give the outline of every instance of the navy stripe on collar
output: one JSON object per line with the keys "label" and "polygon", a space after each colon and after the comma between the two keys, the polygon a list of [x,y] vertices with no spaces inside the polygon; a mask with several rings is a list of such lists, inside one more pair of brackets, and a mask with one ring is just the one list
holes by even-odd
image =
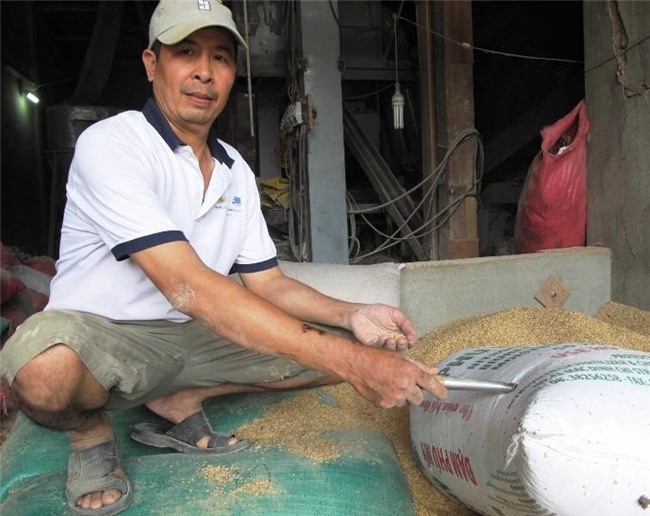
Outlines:
{"label": "navy stripe on collar", "polygon": [[[185,145],[176,135],[172,130],[165,117],[153,98],[149,98],[144,107],[143,106],[142,112],[146,119],[156,130],[172,150]],[[228,154],[225,148],[218,141],[215,130],[211,129],[208,139],[208,143],[212,156],[217,159],[220,163],[232,168],[234,161]]]}

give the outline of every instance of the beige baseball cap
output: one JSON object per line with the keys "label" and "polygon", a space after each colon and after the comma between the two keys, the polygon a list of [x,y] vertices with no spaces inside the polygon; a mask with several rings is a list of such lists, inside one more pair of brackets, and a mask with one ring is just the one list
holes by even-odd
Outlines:
{"label": "beige baseball cap", "polygon": [[149,44],[147,48],[151,48],[156,40],[167,45],[176,44],[194,32],[200,29],[213,26],[222,27],[230,31],[241,45],[247,49],[246,43],[238,31],[230,10],[219,0],[160,0],[151,18],[149,28]]}

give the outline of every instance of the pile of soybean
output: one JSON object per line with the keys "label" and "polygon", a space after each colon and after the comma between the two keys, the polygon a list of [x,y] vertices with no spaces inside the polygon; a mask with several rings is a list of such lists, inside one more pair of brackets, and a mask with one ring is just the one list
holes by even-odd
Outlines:
{"label": "pile of soybean", "polygon": [[[337,405],[323,404],[318,390],[307,390],[283,402],[259,418],[238,429],[238,436],[249,438],[254,446],[261,447],[278,444],[297,454],[319,461],[334,460],[346,451],[342,446],[362,446],[364,443],[344,443],[331,441],[324,435],[331,430],[360,429],[380,432],[392,441],[408,482],[416,516],[454,516],[473,515],[472,511],[455,503],[434,488],[418,468],[411,450],[408,407],[385,410],[379,409],[363,399],[347,384],[321,388],[336,400]],[[594,317],[564,309],[532,308],[517,308],[470,318],[456,320],[436,328],[421,337],[409,356],[418,361],[434,366],[449,355],[466,348],[481,347],[508,347],[576,342],[614,345],[624,348],[650,352],[650,312],[635,309],[618,303],[609,302]]]}

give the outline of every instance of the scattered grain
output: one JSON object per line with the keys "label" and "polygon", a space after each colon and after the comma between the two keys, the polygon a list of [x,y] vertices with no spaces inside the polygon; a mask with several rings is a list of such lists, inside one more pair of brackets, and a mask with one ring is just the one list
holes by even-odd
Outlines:
{"label": "scattered grain", "polygon": [[[209,482],[212,488],[211,495],[215,497],[222,497],[226,495],[236,498],[237,495],[245,493],[255,495],[276,494],[277,490],[270,479],[255,479],[243,481],[251,472],[243,472],[226,466],[207,465],[200,470],[200,472],[204,479]],[[233,482],[235,485],[234,489],[232,486]]]}
{"label": "scattered grain", "polygon": [[[334,442],[323,435],[324,431],[337,427],[336,422],[338,415],[337,407],[321,406],[317,393],[312,391],[306,391],[273,407],[262,418],[254,420],[238,429],[238,435],[249,439],[259,448],[274,443],[279,442],[290,451],[317,461],[325,461],[337,458],[339,453]],[[305,421],[304,414],[308,414],[315,405],[320,407],[320,417],[318,422],[310,419]]]}
{"label": "scattered grain", "polygon": [[200,472],[205,479],[210,482],[220,483],[224,483],[231,482],[239,478],[239,474],[234,471],[230,468],[225,466],[220,466],[208,465],[202,468]]}
{"label": "scattered grain", "polygon": [[270,480],[265,480],[257,479],[248,482],[236,488],[231,492],[235,495],[241,493],[245,493],[257,495],[268,494],[276,494],[277,490]]}

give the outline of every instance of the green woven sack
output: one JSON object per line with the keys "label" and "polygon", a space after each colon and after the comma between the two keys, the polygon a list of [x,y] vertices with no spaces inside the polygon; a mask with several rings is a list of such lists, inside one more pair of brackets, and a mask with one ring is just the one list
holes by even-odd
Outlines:
{"label": "green woven sack", "polygon": [[[391,442],[384,436],[374,431],[344,430],[326,434],[341,450],[340,457],[327,461],[318,461],[295,454],[278,446],[259,448],[253,443],[249,449],[222,457],[191,456],[140,445],[128,438],[132,424],[154,419],[150,413],[141,408],[110,414],[123,450],[123,466],[134,487],[134,502],[122,515],[284,515],[288,516],[339,515],[408,516],[414,513],[407,483]],[[70,447],[65,435],[41,428],[20,416],[1,452],[0,514],[34,516],[68,514],[65,492],[66,470]],[[289,393],[234,395],[206,405],[206,413],[216,430],[228,431],[260,417],[271,407],[293,394]]]}

